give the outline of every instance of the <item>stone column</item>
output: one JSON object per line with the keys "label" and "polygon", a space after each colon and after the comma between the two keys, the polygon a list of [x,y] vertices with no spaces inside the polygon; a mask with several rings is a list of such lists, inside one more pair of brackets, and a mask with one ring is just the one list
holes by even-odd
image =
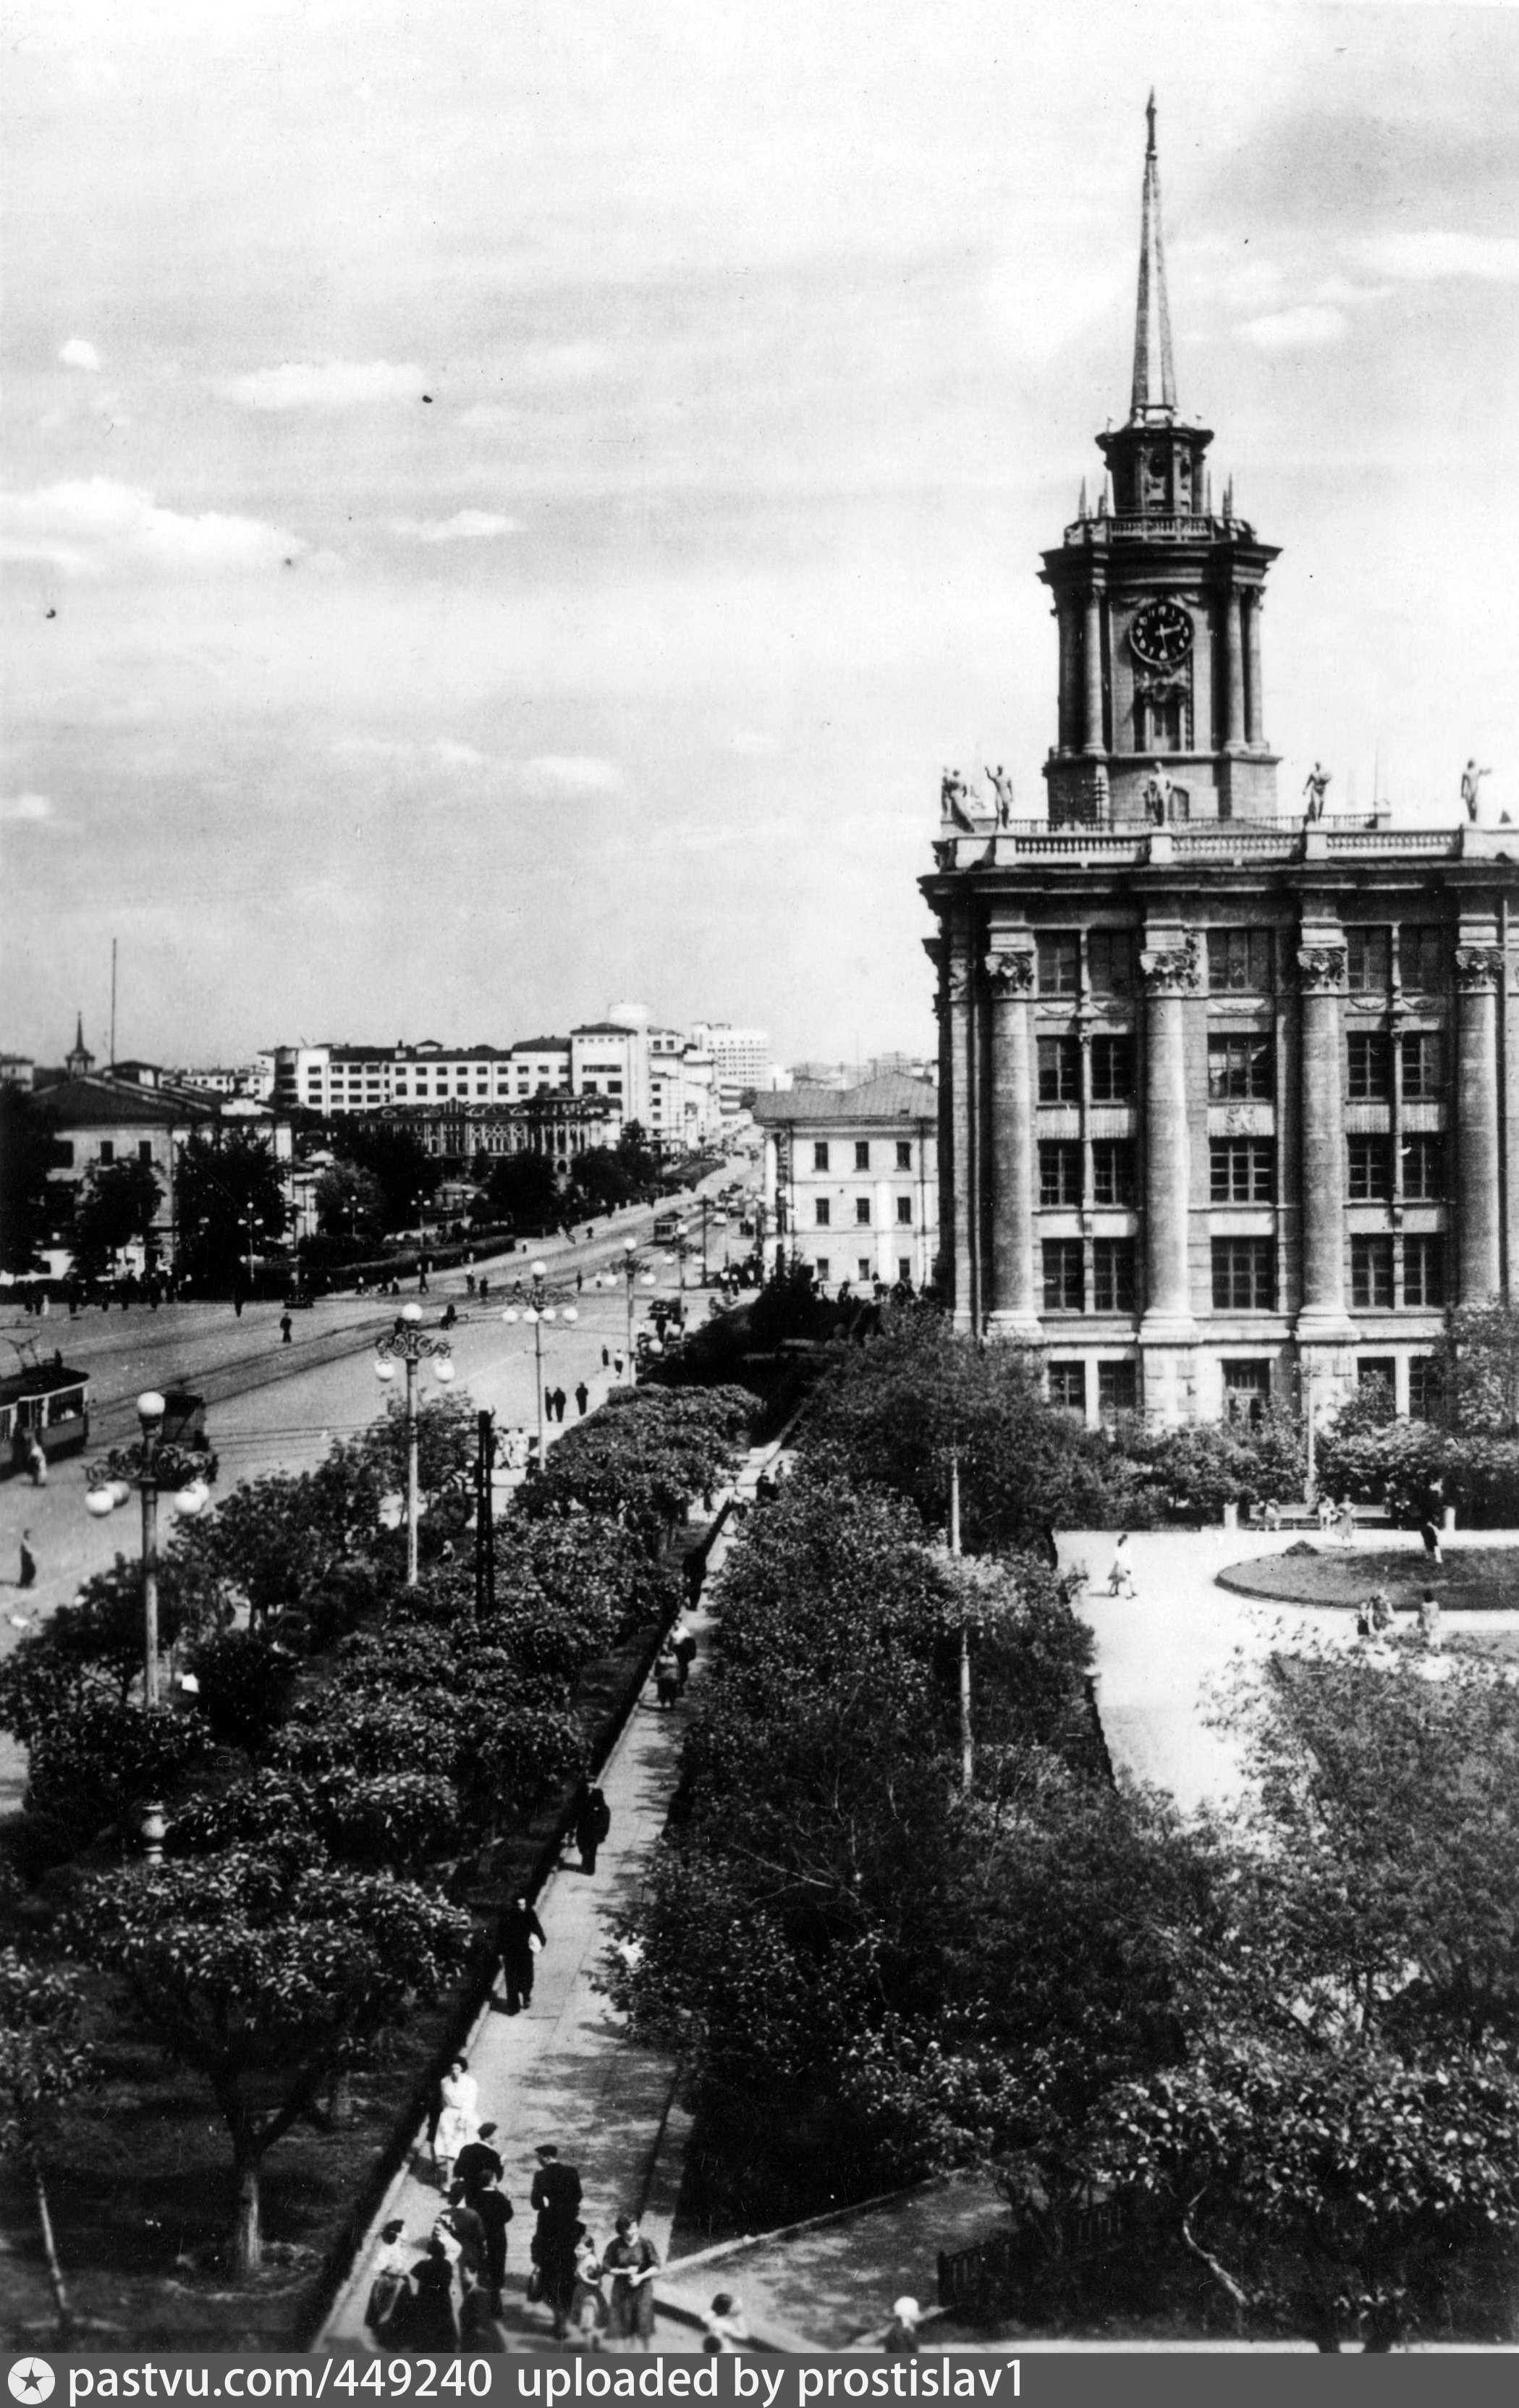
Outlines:
{"label": "stone column", "polygon": [[948,948],[946,939],[941,936],[923,939],[924,948],[936,970],[936,986],[933,1004],[938,1028],[938,1236],[932,1275],[943,1301],[953,1302],[954,1202],[957,1171],[953,1144],[953,1068],[947,978]]}
{"label": "stone column", "polygon": [[1344,1285],[1345,1224],[1345,1140],[1341,1068],[1341,998],[1345,983],[1345,950],[1341,943],[1315,943],[1300,947],[1297,956],[1301,1007],[1302,1210],[1302,1294],[1296,1332],[1300,1342],[1342,1341],[1354,1335],[1346,1314]]}
{"label": "stone column", "polygon": [[1139,1333],[1141,1341],[1193,1340],[1197,1335],[1191,1306],[1189,1263],[1189,1146],[1182,997],[1197,992],[1200,979],[1197,938],[1188,934],[1184,941],[1141,953],[1141,975],[1146,997],[1144,1106],[1144,1233],[1145,1309]]}
{"label": "stone column", "polygon": [[1034,953],[1028,946],[1003,946],[985,956],[990,996],[989,1149],[991,1178],[991,1307],[987,1325],[994,1333],[1039,1343],[1040,1297],[1035,1286],[1034,1248],[1035,1103],[1031,1015],[1035,983]]}
{"label": "stone column", "polygon": [[953,1216],[949,1242],[953,1250],[953,1324],[962,1329],[979,1329],[980,1136],[972,967],[965,929],[957,927],[950,940],[946,964],[946,1007],[949,1028]]}
{"label": "stone column", "polygon": [[1226,599],[1225,620],[1225,742],[1227,749],[1238,749],[1242,742],[1244,724],[1244,691],[1240,620],[1243,597],[1232,589]]}
{"label": "stone column", "polygon": [[1055,605],[1059,641],[1059,678],[1057,731],[1058,749],[1064,752],[1080,751],[1082,735],[1082,682],[1080,671],[1080,620],[1073,603],[1063,595]]}
{"label": "stone column", "polygon": [[1245,612],[1245,740],[1251,750],[1265,749],[1260,622],[1264,597],[1258,589],[1250,589],[1240,597]]}
{"label": "stone column", "polygon": [[1086,597],[1083,647],[1084,697],[1084,750],[1089,753],[1101,753],[1106,750],[1104,722],[1102,662],[1102,589],[1095,583]]}
{"label": "stone column", "polygon": [[1455,1175],[1457,1261],[1456,1299],[1463,1305],[1484,1305],[1501,1288],[1498,1104],[1497,1048],[1497,995],[1501,956],[1496,945],[1461,944],[1456,947],[1457,1025],[1455,1099]]}

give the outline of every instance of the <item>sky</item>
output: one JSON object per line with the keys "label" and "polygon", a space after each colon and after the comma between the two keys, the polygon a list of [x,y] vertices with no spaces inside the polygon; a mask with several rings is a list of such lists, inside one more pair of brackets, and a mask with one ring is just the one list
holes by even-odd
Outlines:
{"label": "sky", "polygon": [[660,1021],[761,1024],[781,1060],[933,1046],[923,898],[943,767],[1010,766],[1021,815],[1043,810],[1039,766],[1054,735],[1054,626],[1035,572],[1100,466],[1092,437],[1126,411],[1147,92],[1155,85],[1179,398],[1263,539],[1282,545],[1264,619],[1266,721],[1286,801],[1322,756],[1340,806],[1369,806],[1376,776],[1400,819],[1454,818],[1462,762],[1492,764],[1491,809],[1519,806],[1512,710],[1519,525],[1519,14],[1508,7],[1119,5],[1119,0],[4,0],[0,529],[0,1048],[59,1060],[75,1026],[107,1052],[112,940],[119,942],[119,1054],[206,1066],[294,1040],[509,1042],[641,998]]}

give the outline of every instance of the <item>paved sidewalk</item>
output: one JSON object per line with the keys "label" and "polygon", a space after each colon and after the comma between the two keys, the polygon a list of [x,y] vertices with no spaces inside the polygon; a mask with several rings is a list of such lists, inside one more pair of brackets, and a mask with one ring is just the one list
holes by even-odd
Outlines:
{"label": "paved sidewalk", "polygon": [[[1097,1707],[1114,1767],[1130,1779],[1168,1790],[1184,1812],[1235,1803],[1248,1783],[1238,1737],[1217,1726],[1218,1708],[1236,1683],[1272,1653],[1297,1644],[1356,1645],[1354,1615],[1342,1609],[1317,1609],[1241,1598],[1216,1586],[1216,1573],[1229,1565],[1283,1552],[1303,1535],[1290,1530],[1276,1534],[1221,1529],[1135,1533],[1130,1539],[1136,1598],[1110,1598],[1106,1584],[1114,1546],[1114,1532],[1073,1533],[1058,1541],[1061,1569],[1084,1562],[1091,1583],[1078,1608],[1095,1634]],[[1519,1613],[1447,1611],[1441,1619],[1448,1634],[1519,1628]],[[1444,1544],[1490,1547],[1517,1542],[1513,1533],[1457,1533]],[[1379,1530],[1366,1534],[1367,1552],[1395,1542],[1397,1535]]]}
{"label": "paved sidewalk", "polygon": [[[548,2311],[527,2304],[524,2294],[534,2218],[528,2205],[537,2143],[552,2140],[580,2173],[584,2188],[583,2218],[598,2242],[606,2243],[618,2212],[638,2212],[662,2258],[666,2257],[681,2169],[686,2118],[676,2103],[678,2065],[661,2053],[629,2044],[622,2019],[595,1985],[618,1916],[636,1902],[675,1786],[687,1717],[681,1705],[667,1713],[657,1708],[648,1686],[600,1775],[613,1820],[593,1881],[580,1873],[572,1849],[535,1901],[547,1936],[530,2008],[513,2018],[486,2007],[465,2046],[479,2085],[481,2118],[498,2123],[494,2143],[505,2161],[503,2187],[513,2204],[504,2323],[516,2346],[542,2345],[551,2337]],[[416,2136],[406,2167],[392,2184],[316,2345],[365,2344],[362,2320],[379,2230],[389,2218],[403,2217],[408,2243],[423,2243],[440,2206],[423,2131]],[[699,2349],[700,2332],[680,2320],[661,2322],[659,2347],[676,2351]],[[692,1686],[702,1679],[710,1651],[711,1619],[705,1610],[690,1617],[698,1641]],[[735,1494],[746,1500],[773,1449],[754,1450],[739,1476]],[[709,1566],[715,1571],[728,1544],[729,1522],[715,1541]],[[695,1542],[705,1523],[691,1526],[686,1536]]]}

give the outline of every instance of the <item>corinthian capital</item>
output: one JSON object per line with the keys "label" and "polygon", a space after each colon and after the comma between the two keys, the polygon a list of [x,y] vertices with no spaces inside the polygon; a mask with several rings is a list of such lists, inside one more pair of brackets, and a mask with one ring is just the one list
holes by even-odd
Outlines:
{"label": "corinthian capital", "polygon": [[1462,993],[1480,993],[1496,991],[1502,965],[1502,955],[1499,947],[1480,945],[1457,945],[1455,954],[1456,986]]}
{"label": "corinthian capital", "polygon": [[1304,993],[1342,992],[1345,986],[1346,969],[1346,951],[1342,945],[1326,944],[1299,947],[1297,957],[1299,985]]}
{"label": "corinthian capital", "polygon": [[1145,949],[1140,955],[1140,975],[1146,993],[1154,996],[1197,992],[1200,982],[1200,949],[1197,935],[1189,931],[1181,945],[1161,950]]}
{"label": "corinthian capital", "polygon": [[984,958],[984,968],[995,996],[1004,997],[1032,995],[1035,985],[1035,956],[1029,950],[998,949],[988,953]]}

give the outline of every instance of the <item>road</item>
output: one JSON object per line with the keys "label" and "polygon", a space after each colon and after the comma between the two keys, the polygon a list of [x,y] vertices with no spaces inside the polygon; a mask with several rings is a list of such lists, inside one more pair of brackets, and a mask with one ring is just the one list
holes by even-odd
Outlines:
{"label": "road", "polygon": [[[134,1506],[97,1521],[83,1510],[84,1469],[104,1448],[136,1436],[136,1397],[147,1388],[186,1383],[207,1396],[208,1427],[220,1459],[220,1491],[270,1471],[312,1469],[335,1439],[362,1431],[385,1407],[374,1372],[374,1340],[394,1326],[396,1302],[340,1295],[294,1314],[292,1344],[281,1343],[279,1304],[250,1305],[238,1320],[229,1303],[191,1303],[36,1321],[14,1312],[0,1318],[0,1336],[17,1349],[30,1342],[92,1372],[92,1444],[86,1455],[54,1466],[45,1489],[15,1478],[0,1485],[0,1656],[16,1644],[20,1634],[121,1552],[136,1556],[140,1538]],[[491,1279],[489,1308],[467,1296],[464,1269],[435,1275],[423,1303],[426,1326],[434,1329],[450,1300],[461,1316],[450,1337],[457,1373],[453,1392],[495,1412],[499,1427],[537,1428],[538,1385],[534,1328],[504,1326],[499,1314],[532,1261],[545,1263],[551,1288],[577,1307],[579,1321],[540,1325],[544,1383],[570,1392],[566,1428],[577,1418],[572,1391],[583,1377],[593,1409],[616,1381],[615,1362],[627,1352],[628,1305],[622,1266],[628,1239],[648,1249],[653,1214],[644,1206],[598,1221],[593,1239],[553,1240],[472,1266]],[[634,1286],[635,1326],[644,1326],[651,1303],[677,1289],[681,1268],[674,1254],[652,1253],[655,1286]],[[22,1764],[10,1741],[0,1738],[0,1813],[17,1803]],[[24,1597],[15,1585],[21,1529],[28,1529],[38,1564],[37,1585]],[[714,1220],[711,1260],[723,1260],[723,1225]],[[592,1275],[617,1270],[615,1289],[595,1289]],[[712,1191],[734,1174],[725,1168],[703,1183]],[[702,1314],[707,1304],[697,1289],[689,1309]],[[420,1393],[437,1392],[424,1369]]]}

